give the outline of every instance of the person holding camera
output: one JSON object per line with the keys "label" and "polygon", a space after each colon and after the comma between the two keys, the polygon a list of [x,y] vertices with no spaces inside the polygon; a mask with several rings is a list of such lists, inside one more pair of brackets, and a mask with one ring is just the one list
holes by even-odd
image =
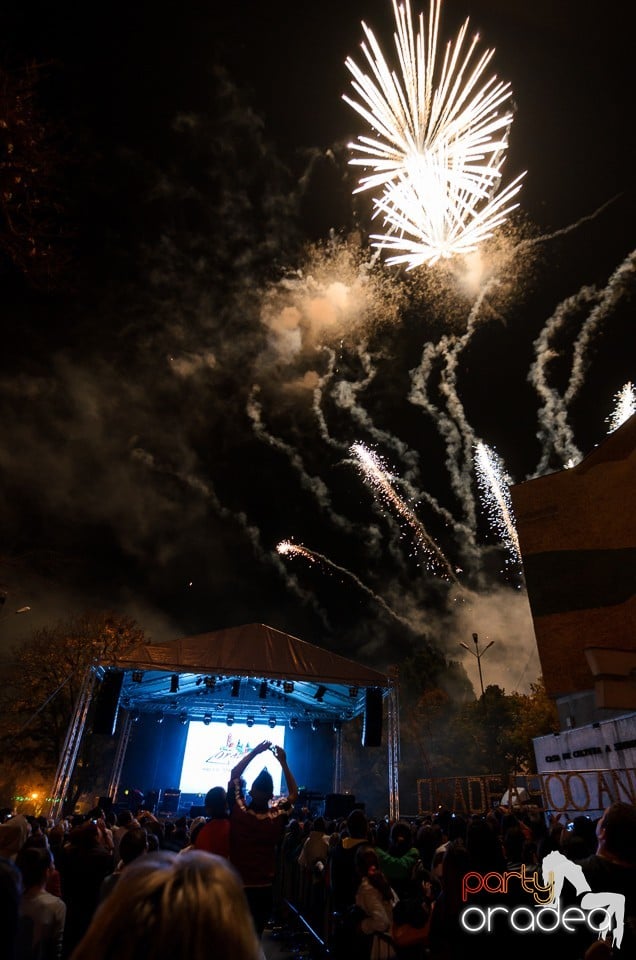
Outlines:
{"label": "person holding camera", "polygon": [[[258,744],[235,765],[231,772],[231,779],[228,786],[228,799],[230,803],[230,860],[242,878],[246,895],[258,934],[260,937],[273,912],[273,888],[276,872],[278,848],[298,795],[297,783],[289,768],[284,750],[267,739]],[[281,765],[287,790],[287,797],[273,804],[273,781],[267,767],[263,767],[252,783],[249,803],[246,797],[243,773],[255,757],[269,750]]]}

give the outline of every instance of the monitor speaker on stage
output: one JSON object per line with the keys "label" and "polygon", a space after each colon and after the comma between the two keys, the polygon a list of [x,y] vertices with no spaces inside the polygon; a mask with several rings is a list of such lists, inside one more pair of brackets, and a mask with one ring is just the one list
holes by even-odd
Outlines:
{"label": "monitor speaker on stage", "polygon": [[97,806],[106,814],[113,812],[113,800],[108,796],[100,796],[98,799]]}
{"label": "monitor speaker on stage", "polygon": [[167,788],[162,791],[162,799],[161,808],[163,813],[176,813],[178,809],[181,793],[180,789],[172,788]]}
{"label": "monitor speaker on stage", "polygon": [[365,747],[381,747],[382,737],[383,707],[383,698],[382,689],[378,687],[368,687],[365,693],[365,709],[363,721],[362,738],[362,745]]}
{"label": "monitor speaker on stage", "polygon": [[115,732],[119,703],[123,680],[123,672],[118,670],[109,670],[103,678],[96,698],[92,729],[94,734],[112,736]]}
{"label": "monitor speaker on stage", "polygon": [[324,815],[327,819],[339,819],[346,818],[355,806],[355,796],[350,794],[328,794],[325,796]]}

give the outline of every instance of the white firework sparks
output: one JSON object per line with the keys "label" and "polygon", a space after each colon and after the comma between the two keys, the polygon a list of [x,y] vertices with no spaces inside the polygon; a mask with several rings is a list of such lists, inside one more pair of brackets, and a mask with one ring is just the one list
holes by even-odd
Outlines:
{"label": "white firework sparks", "polygon": [[456,582],[456,577],[451,566],[443,553],[421,523],[398,494],[391,483],[391,476],[386,470],[377,456],[362,443],[355,443],[350,448],[352,453],[356,458],[362,475],[376,489],[387,504],[393,507],[398,515],[409,527],[415,535],[416,543],[423,549],[432,568],[437,568],[445,578]]}
{"label": "white firework sparks", "polygon": [[374,246],[394,252],[388,263],[405,263],[409,268],[473,250],[499,226],[517,205],[511,202],[521,187],[522,174],[500,192],[502,169],[512,120],[510,84],[484,76],[495,50],[489,49],[477,57],[478,35],[467,45],[468,18],[460,29],[454,44],[447,44],[441,66],[438,62],[438,41],[441,0],[431,0],[426,33],[423,14],[418,15],[419,29],[415,33],[409,0],[403,6],[392,0],[396,25],[394,37],[400,72],[391,69],[371,29],[363,22],[366,41],[361,47],[371,72],[366,74],[350,57],[346,61],[358,99],[343,97],[376,132],[375,137],[361,136],[350,147],[354,153],[350,163],[372,171],[361,179],[357,190],[381,190],[374,199],[375,215],[383,215],[387,233],[373,236]]}
{"label": "white firework sparks", "polygon": [[632,416],[636,413],[636,389],[633,383],[628,382],[619,390],[615,396],[615,407],[607,421],[609,425],[608,433],[612,433]]}
{"label": "white firework sparks", "polygon": [[495,453],[482,442],[475,444],[475,464],[477,479],[483,501],[489,518],[518,563],[521,563],[521,551],[513,515],[512,504],[509,489],[509,479],[505,474],[502,463]]}
{"label": "white firework sparks", "polygon": [[302,556],[311,563],[317,562],[318,557],[301,545],[298,545],[288,540],[283,540],[277,544],[276,550],[281,555],[295,555]]}

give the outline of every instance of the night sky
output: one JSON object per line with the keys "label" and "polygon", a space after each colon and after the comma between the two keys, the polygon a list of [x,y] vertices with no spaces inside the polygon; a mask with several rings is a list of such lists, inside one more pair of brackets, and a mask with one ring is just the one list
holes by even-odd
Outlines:
{"label": "night sky", "polygon": [[[460,659],[473,633],[497,643],[483,663],[486,681],[524,690],[539,672],[522,568],[478,488],[472,453],[479,441],[495,452],[510,483],[562,468],[603,441],[618,390],[634,379],[634,138],[631,27],[617,6],[575,2],[445,2],[441,35],[450,41],[467,15],[482,47],[495,47],[491,72],[512,84],[515,111],[503,180],[526,171],[517,212],[481,255],[480,272],[457,262],[408,272],[381,263],[368,245],[375,229],[368,193],[359,194],[347,144],[367,129],[341,96],[352,91],[344,59],[358,54],[365,19],[389,57],[394,16],[389,2],[235,3],[115,4],[99,8],[73,3],[4,6],[0,26],[0,63],[14,86],[28,64],[38,64],[33,96],[31,162],[3,221],[0,490],[0,582],[7,594],[0,626],[2,648],[37,628],[93,607],[132,615],[156,642],[257,621],[377,667],[389,666],[427,642]],[[404,513],[382,499],[362,476],[350,447],[361,442],[383,460]],[[275,546],[287,538],[310,554],[280,557]],[[431,564],[425,541],[433,541],[444,563]],[[468,675],[476,682],[473,658],[466,654]],[[38,254],[27,255],[34,230]],[[28,619],[12,611],[29,604]]]}

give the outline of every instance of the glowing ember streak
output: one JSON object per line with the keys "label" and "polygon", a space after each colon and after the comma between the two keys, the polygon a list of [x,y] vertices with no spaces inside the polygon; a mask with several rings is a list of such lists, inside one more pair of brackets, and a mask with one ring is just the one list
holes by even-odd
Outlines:
{"label": "glowing ember streak", "polygon": [[276,548],[278,553],[282,555],[300,555],[312,563],[316,562],[317,558],[309,551],[303,547],[286,540],[279,543]]}
{"label": "glowing ember streak", "polygon": [[615,396],[615,407],[611,415],[608,419],[609,426],[608,433],[613,432],[636,413],[636,389],[632,383],[628,382],[619,390]]}
{"label": "glowing ember streak", "polygon": [[346,61],[358,99],[343,97],[366,121],[377,135],[360,137],[350,147],[354,154],[349,163],[373,171],[362,178],[356,192],[370,189],[381,191],[374,199],[375,215],[383,215],[386,233],[373,235],[374,246],[394,252],[388,263],[406,263],[408,268],[472,251],[501,225],[517,204],[510,203],[521,187],[522,174],[499,192],[512,117],[510,84],[484,76],[495,50],[489,49],[477,56],[478,35],[467,45],[468,18],[454,41],[446,46],[441,66],[437,55],[441,0],[431,0],[426,32],[423,14],[418,17],[419,29],[415,33],[409,0],[403,6],[392,0],[396,25],[395,42],[400,71],[391,69],[373,32],[362,22],[366,40],[361,47],[371,72],[365,74],[350,56]]}
{"label": "glowing ember streak", "polygon": [[326,556],[286,540],[279,543],[276,548],[278,553],[282,555],[297,555],[303,557],[312,563],[319,562],[348,577],[364,592],[383,608],[391,617],[404,626],[412,629],[412,624],[393,610],[382,597],[375,593],[360,580],[357,576],[347,569],[332,562]]}
{"label": "glowing ember streak", "polygon": [[475,463],[477,479],[488,516],[517,561],[521,564],[521,551],[514,521],[508,479],[504,474],[501,462],[494,453],[484,443],[477,443],[475,449]]}
{"label": "glowing ember streak", "polygon": [[432,568],[440,568],[444,576],[456,583],[456,577],[448,561],[438,546],[406,504],[399,496],[392,485],[390,475],[383,467],[379,458],[362,443],[356,443],[351,446],[351,451],[358,461],[363,477],[375,487],[388,504],[394,508],[399,517],[407,523],[409,527],[415,534],[417,544],[423,548]]}

